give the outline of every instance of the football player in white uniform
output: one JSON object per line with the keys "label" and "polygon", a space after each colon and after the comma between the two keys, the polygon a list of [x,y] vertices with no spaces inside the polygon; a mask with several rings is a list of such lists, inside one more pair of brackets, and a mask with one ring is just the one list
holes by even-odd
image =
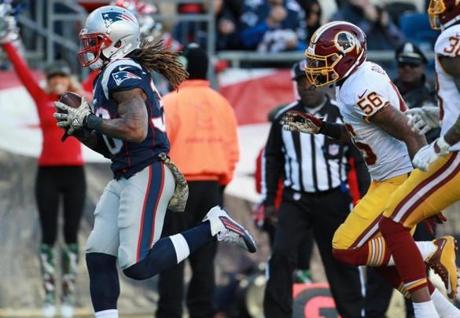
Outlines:
{"label": "football player in white uniform", "polygon": [[[428,9],[431,24],[433,28],[442,30],[435,44],[435,62],[439,111],[439,118],[441,122],[441,137],[418,151],[413,160],[413,164],[417,168],[403,187],[398,188],[387,206],[381,225],[381,229],[394,256],[398,270],[406,268],[418,268],[423,262],[419,255],[415,254],[413,240],[407,233],[407,228],[415,225],[425,219],[433,216],[460,199],[460,157],[458,153],[460,145],[460,2],[456,0],[431,0]],[[434,118],[436,111],[432,109],[422,109],[419,113],[422,120],[413,122],[416,129],[423,120],[427,126],[434,126],[439,122]],[[447,272],[449,281],[448,292],[451,297],[455,296],[457,289],[457,276],[453,272],[453,268]],[[421,296],[420,300],[427,300],[425,288],[425,294]],[[420,271],[417,276],[424,277],[424,272]],[[391,236],[395,240],[387,240]]]}
{"label": "football player in white uniform", "polygon": [[[363,31],[354,25],[346,22],[338,21],[326,24],[316,31],[306,52],[307,62],[306,72],[309,80],[317,87],[336,83],[336,96],[345,125],[326,123],[319,119],[305,113],[288,113],[285,119],[286,127],[309,133],[322,133],[338,139],[352,138],[356,145],[362,152],[373,180],[368,192],[354,208],[347,219],[336,232],[333,241],[333,252],[336,258],[349,264],[375,266],[396,289],[417,302],[417,292],[428,285],[436,307],[430,302],[431,308],[414,304],[416,317],[440,317],[449,317],[453,315],[460,315],[459,311],[437,292],[425,277],[413,276],[420,271],[396,270],[392,251],[387,247],[388,239],[383,237],[379,230],[382,215],[393,193],[408,180],[412,169],[411,159],[426,143],[425,139],[411,130],[406,118],[402,113],[407,108],[398,91],[382,68],[376,64],[366,61],[366,40]],[[443,278],[447,287],[451,282],[448,277],[456,274],[453,269],[455,262],[455,243],[453,237],[444,237],[431,242],[420,242],[414,243],[416,253]],[[410,238],[410,230],[416,225],[412,223],[410,227],[404,227]],[[422,263],[419,269],[425,273],[427,267]],[[429,315],[423,316],[422,311]]]}

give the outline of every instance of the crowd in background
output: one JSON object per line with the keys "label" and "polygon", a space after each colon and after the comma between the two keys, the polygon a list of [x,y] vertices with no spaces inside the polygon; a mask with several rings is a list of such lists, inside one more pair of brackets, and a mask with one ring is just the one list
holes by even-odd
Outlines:
{"label": "crowd in background", "polygon": [[[436,36],[429,27],[428,22],[420,26],[420,21],[427,20],[412,2],[405,1],[378,3],[367,0],[336,0],[337,11],[328,17],[323,16],[322,3],[318,0],[217,0],[212,2],[215,14],[216,42],[216,50],[249,50],[263,52],[276,52],[304,50],[312,34],[324,22],[336,20],[344,20],[354,23],[364,30],[368,37],[368,49],[373,50],[388,50],[395,49],[405,40],[415,41],[419,44],[432,44]],[[206,46],[207,25],[203,22],[181,22],[174,26],[172,33],[174,38],[181,43],[185,44],[192,40]],[[210,10],[208,5],[196,3],[178,5],[177,14],[203,14]],[[417,24],[418,38],[414,39],[414,29],[409,26]]]}
{"label": "crowd in background", "polygon": [[[395,82],[410,107],[418,107],[434,103],[434,89],[425,76],[426,67],[429,62],[422,52],[427,48],[431,48],[437,34],[431,30],[425,14],[418,11],[414,4],[401,2],[377,5],[369,0],[336,0],[337,10],[330,16],[324,18],[321,0],[212,0],[212,8],[206,4],[194,3],[181,4],[177,6],[177,14],[203,14],[212,9],[215,13],[216,43],[216,50],[244,50],[262,52],[304,51],[312,35],[324,22],[332,20],[345,20],[356,24],[367,33],[369,50],[396,50],[397,77]],[[198,42],[203,49],[208,43],[207,22],[181,21],[173,26],[170,33],[162,32],[165,43],[176,49],[185,48],[190,42]],[[181,302],[183,290],[176,290],[176,293],[162,309],[169,307],[176,311],[180,309],[176,302]],[[199,86],[207,86],[206,72],[195,78],[190,78]],[[219,183],[214,179],[205,181],[210,182],[215,193],[220,194],[220,187],[229,182]],[[203,290],[203,285],[208,284],[210,289],[214,288],[213,284],[207,281],[194,290]],[[182,273],[171,273],[179,281],[183,280]],[[159,24],[150,26],[156,31],[160,32]],[[209,252],[213,256],[215,251],[212,247]],[[380,308],[386,310],[388,303]],[[406,40],[418,45],[407,44]],[[381,284],[375,289],[383,289]],[[388,297],[381,297],[389,300],[391,289]],[[426,21],[420,25],[417,21]],[[434,136],[440,132],[431,132]],[[199,187],[204,180],[199,180]],[[416,26],[417,34],[413,32]],[[204,272],[210,272],[207,267]],[[173,317],[168,312],[166,316]],[[181,272],[184,268],[177,268]],[[192,184],[198,180],[192,180]],[[214,266],[210,263],[205,265]]]}

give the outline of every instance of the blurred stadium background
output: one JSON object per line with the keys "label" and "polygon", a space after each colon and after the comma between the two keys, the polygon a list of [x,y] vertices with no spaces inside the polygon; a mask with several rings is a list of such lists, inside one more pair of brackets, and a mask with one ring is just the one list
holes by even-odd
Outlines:
{"label": "blurred stadium background", "polygon": [[[162,37],[167,45],[178,50],[188,42],[196,42],[206,48],[214,63],[209,75],[214,86],[227,97],[236,111],[239,127],[241,157],[235,178],[226,190],[226,205],[236,216],[256,233],[261,249],[253,258],[242,254],[230,247],[221,244],[216,262],[219,287],[234,284],[238,290],[234,299],[235,306],[249,311],[239,317],[261,317],[260,309],[263,281],[260,267],[270,254],[266,236],[255,229],[252,221],[251,210],[260,200],[254,186],[255,157],[265,142],[268,130],[267,113],[276,106],[292,101],[295,97],[288,68],[303,57],[303,49],[247,48],[237,40],[248,5],[255,5],[265,0],[168,0],[146,1],[154,7],[154,11],[148,15],[153,18],[152,31],[156,37]],[[33,101],[19,82],[6,59],[0,54],[0,313],[0,317],[26,317],[39,316],[42,292],[38,259],[36,255],[40,234],[33,192],[36,161],[41,145],[41,135]],[[79,50],[78,33],[88,12],[111,1],[97,0],[20,0],[12,2],[19,7],[17,15],[21,31],[18,44],[29,63],[36,71],[36,76],[41,78],[44,66],[58,59],[66,59],[71,65],[73,70],[82,80],[88,75],[78,64],[75,53]],[[387,13],[400,36],[419,45],[429,58],[428,73],[430,77],[433,70],[432,47],[437,34],[429,28],[424,0],[403,1],[376,0],[363,5],[376,5]],[[126,280],[122,281],[122,296],[119,301],[122,317],[129,314],[152,317],[157,298],[156,279],[140,283]],[[81,244],[86,240],[92,221],[92,211],[105,184],[111,177],[107,162],[97,154],[85,148],[84,154],[87,161],[88,196],[80,239]],[[295,3],[298,10],[308,9],[301,16],[308,25],[312,12],[307,11],[312,2],[319,4],[321,11],[318,24],[326,22],[347,5],[348,0],[309,0],[303,1],[285,0],[285,5]],[[396,67],[394,53],[397,43],[388,42],[369,47],[368,59],[382,64],[393,77]],[[85,264],[81,261],[78,282],[78,314],[85,316],[91,313]],[[449,222],[438,230],[442,233],[458,234],[460,230],[459,208],[453,207],[446,212]],[[326,283],[319,257],[316,251],[313,261],[312,270],[314,283]],[[401,300],[397,296],[391,306],[389,317],[402,317]],[[233,23],[234,35],[223,31],[220,24],[224,18]],[[228,306],[223,289],[216,301],[223,307]],[[276,38],[267,44],[276,46]],[[237,41],[231,42],[230,36],[235,36]],[[372,41],[373,34],[367,34]],[[166,84],[161,89],[167,91]]]}

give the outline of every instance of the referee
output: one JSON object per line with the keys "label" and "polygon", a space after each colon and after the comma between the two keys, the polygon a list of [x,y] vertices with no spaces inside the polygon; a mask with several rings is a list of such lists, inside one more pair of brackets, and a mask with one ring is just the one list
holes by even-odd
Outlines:
{"label": "referee", "polygon": [[[283,130],[280,121],[284,113],[290,110],[305,111],[331,122],[341,122],[338,108],[323,90],[312,89],[306,78],[304,71],[305,61],[293,65],[292,75],[297,87],[299,99],[279,111],[271,127],[264,155],[265,162],[263,174],[264,180],[265,207],[267,216],[278,220],[272,254],[269,262],[268,279],[264,300],[264,312],[266,318],[283,318],[292,316],[292,296],[293,272],[297,263],[298,247],[308,229],[312,230],[319,249],[331,290],[339,313],[344,318],[359,318],[364,305],[358,268],[344,265],[333,258],[331,242],[334,232],[345,219],[349,212],[351,204],[351,198],[347,184],[347,161],[353,155],[358,176],[360,192],[365,193],[369,181],[367,171],[361,156],[355,148],[349,144],[345,144],[321,135],[311,135]],[[277,215],[274,203],[279,177],[284,179],[284,188],[282,202]]]}

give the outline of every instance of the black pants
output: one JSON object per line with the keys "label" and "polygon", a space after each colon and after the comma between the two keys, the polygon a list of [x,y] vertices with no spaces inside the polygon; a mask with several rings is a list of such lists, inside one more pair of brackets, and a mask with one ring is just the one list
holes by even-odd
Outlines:
{"label": "black pants", "polygon": [[[188,288],[187,297],[187,302],[190,318],[212,318],[214,313],[213,302],[215,285],[214,262],[217,246],[217,242],[212,242],[197,251],[188,258],[192,271],[192,277]],[[162,236],[172,235],[183,231],[200,223],[210,208],[216,205],[222,204],[222,196],[221,189],[216,181],[193,181],[189,183],[189,196],[185,211],[182,213],[167,212],[165,219]],[[182,303],[184,296],[184,261],[173,268],[161,273],[159,279],[159,293],[160,297],[156,317],[159,318],[182,318]]]}
{"label": "black pants", "polygon": [[335,231],[347,216],[350,210],[351,199],[349,193],[345,193],[338,189],[325,193],[317,194],[302,194],[299,200],[293,199],[296,195],[289,189],[285,189],[279,213],[279,221],[276,233],[272,256],[269,262],[269,278],[266,289],[264,301],[264,312],[266,318],[286,318],[292,316],[292,275],[297,263],[298,247],[305,231],[311,228],[318,246],[332,293],[336,303],[338,311],[343,318],[354,318],[361,317],[361,311],[364,305],[358,268],[347,266],[335,260],[332,255],[332,239]]}
{"label": "black pants", "polygon": [[[304,270],[309,270],[310,268],[311,257],[313,249],[313,244],[314,242],[312,230],[308,230],[304,232],[305,237],[300,240],[298,252],[298,258],[297,269]],[[265,220],[263,230],[267,233],[269,238],[270,248],[273,249],[274,242],[276,230],[276,226],[271,223],[267,220]]]}
{"label": "black pants", "polygon": [[385,318],[385,314],[388,309],[394,289],[375,269],[374,267],[367,267],[366,290],[365,306],[366,318]]}
{"label": "black pants", "polygon": [[77,236],[85,200],[86,192],[86,185],[84,169],[82,166],[54,166],[52,167],[39,167],[36,178],[35,191],[42,232],[42,243],[52,245],[55,243],[57,237],[58,221],[58,212],[59,204],[62,200],[63,204],[64,226],[64,237],[66,244],[72,244],[77,243]]}

